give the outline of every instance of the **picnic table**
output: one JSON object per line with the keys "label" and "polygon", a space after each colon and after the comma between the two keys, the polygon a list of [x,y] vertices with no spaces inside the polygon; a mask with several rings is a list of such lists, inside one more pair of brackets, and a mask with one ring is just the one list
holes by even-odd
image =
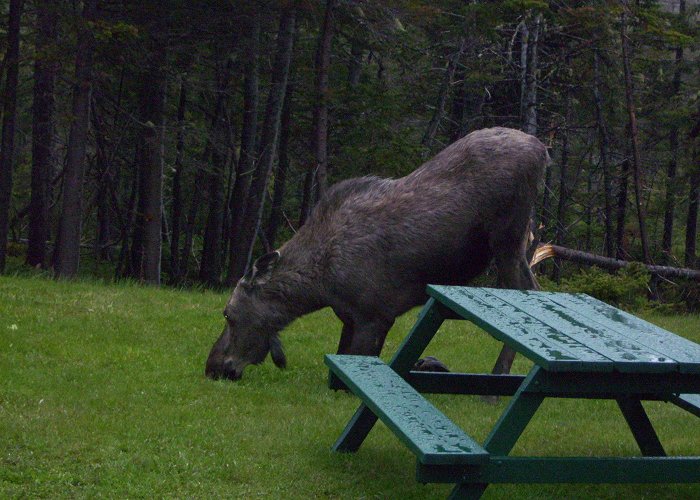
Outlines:
{"label": "picnic table", "polygon": [[[332,378],[337,377],[363,401],[333,447],[338,452],[355,452],[379,418],[417,457],[417,481],[424,483],[455,483],[451,498],[479,498],[490,483],[679,483],[700,482],[700,456],[668,457],[640,401],[645,400],[668,401],[700,418],[700,346],[587,295],[498,289],[438,286],[427,287],[429,297],[416,322],[388,365],[372,356],[326,355]],[[545,397],[566,398],[615,399],[641,451],[641,457],[512,457],[508,455]],[[411,371],[413,367],[445,319],[467,319],[535,363],[527,376]],[[419,393],[436,393],[513,396],[483,444],[476,442]]]}

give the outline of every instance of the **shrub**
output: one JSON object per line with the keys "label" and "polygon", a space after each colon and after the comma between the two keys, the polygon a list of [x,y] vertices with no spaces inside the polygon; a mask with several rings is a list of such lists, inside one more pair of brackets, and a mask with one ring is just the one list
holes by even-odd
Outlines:
{"label": "shrub", "polygon": [[599,268],[593,267],[578,274],[562,280],[560,289],[561,291],[585,293],[612,305],[626,309],[639,309],[648,305],[648,284],[651,276],[648,270],[640,263],[632,263],[615,273],[610,273]]}

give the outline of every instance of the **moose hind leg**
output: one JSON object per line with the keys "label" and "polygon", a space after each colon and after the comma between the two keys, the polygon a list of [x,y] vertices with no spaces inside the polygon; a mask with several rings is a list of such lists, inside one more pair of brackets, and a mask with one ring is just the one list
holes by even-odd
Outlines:
{"label": "moose hind leg", "polygon": [[[529,266],[526,258],[523,244],[523,248],[516,252],[508,253],[502,253],[496,257],[496,262],[498,274],[498,286],[501,288],[526,289],[539,290],[540,287]],[[516,352],[511,348],[504,345],[492,370],[492,374],[509,374],[512,366]]]}

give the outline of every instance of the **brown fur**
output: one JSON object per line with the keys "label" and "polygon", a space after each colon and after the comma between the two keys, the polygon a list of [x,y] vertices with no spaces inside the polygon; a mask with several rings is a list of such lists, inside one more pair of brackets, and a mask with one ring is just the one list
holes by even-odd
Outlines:
{"label": "brown fur", "polygon": [[226,307],[229,322],[208,357],[206,372],[211,377],[239,378],[246,365],[261,362],[270,349],[278,366],[285,363],[277,333],[294,318],[326,306],[331,306],[344,324],[338,353],[379,355],[386,335],[397,316],[426,300],[426,284],[466,284],[485,269],[493,258],[496,262],[500,286],[515,288],[534,288],[536,284],[525,259],[525,246],[529,220],[544,167],[549,160],[545,147],[534,137],[512,129],[494,128],[474,132],[454,143],[406,177],[395,179],[368,177],[346,180],[332,187],[318,205],[306,225],[276,253],[261,257],[236,287]]}

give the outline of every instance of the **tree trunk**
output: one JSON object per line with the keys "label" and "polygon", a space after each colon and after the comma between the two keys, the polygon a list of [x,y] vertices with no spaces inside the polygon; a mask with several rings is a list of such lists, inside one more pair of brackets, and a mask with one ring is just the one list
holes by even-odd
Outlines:
{"label": "tree trunk", "polygon": [[628,150],[625,157],[620,166],[620,173],[618,183],[617,208],[616,213],[616,233],[615,254],[617,259],[623,259],[627,253],[624,236],[625,232],[627,204],[629,176],[630,163]]}
{"label": "tree trunk", "polygon": [[690,175],[690,180],[688,210],[686,221],[685,256],[685,263],[686,267],[693,268],[697,266],[696,248],[697,232],[698,207],[700,203],[700,172],[697,168],[698,156],[696,152],[695,157],[695,169]]}
{"label": "tree trunk", "polygon": [[542,200],[542,204],[539,218],[540,222],[541,230],[538,235],[540,239],[546,241],[551,233],[550,228],[551,213],[552,209],[551,205],[552,181],[552,170],[548,165],[545,170],[543,191]]}
{"label": "tree trunk", "polygon": [[443,80],[439,92],[435,110],[422,140],[422,144],[426,149],[427,154],[432,147],[439,128],[440,123],[443,118],[447,101],[456,70],[460,59],[467,48],[467,38],[463,37],[460,41],[458,50],[449,57]]}
{"label": "tree trunk", "polygon": [[526,93],[524,97],[523,122],[523,130],[532,135],[536,135],[538,127],[537,120],[537,96],[538,74],[538,52],[539,38],[542,21],[542,14],[538,14],[533,28],[529,35],[530,39],[528,48],[529,52],[529,62],[526,66]]}
{"label": "tree trunk", "polygon": [[314,179],[314,175],[313,168],[308,168],[305,175],[302,190],[302,197],[299,214],[298,225],[300,227],[304,225],[311,213],[313,203],[312,203]]}
{"label": "tree trunk", "polygon": [[592,246],[592,236],[593,192],[593,177],[594,171],[591,167],[588,172],[587,179],[586,199],[587,201],[585,208],[585,214],[586,234],[584,247],[586,250],[590,250]]}
{"label": "tree trunk", "polygon": [[161,266],[162,228],[162,191],[164,132],[164,111],[167,85],[166,74],[161,64],[165,58],[164,50],[159,48],[150,55],[153,59],[148,66],[145,74],[141,76],[142,85],[139,91],[141,131],[139,141],[138,167],[139,177],[139,198],[132,254],[136,258],[132,265],[137,273],[135,277],[146,283],[160,285]]}
{"label": "tree trunk", "polygon": [[204,235],[202,256],[199,277],[201,281],[211,286],[219,285],[221,270],[222,225],[223,221],[225,168],[228,157],[227,149],[229,145],[225,110],[226,98],[226,91],[229,83],[232,66],[230,57],[227,62],[218,70],[217,102],[210,134],[211,138],[211,158],[208,184],[209,206]]}
{"label": "tree trunk", "polygon": [[604,189],[604,201],[605,251],[606,257],[612,257],[614,253],[613,205],[613,184],[609,161],[609,141],[608,132],[603,107],[603,103],[600,89],[601,85],[600,66],[600,59],[598,49],[595,49],[593,54],[594,60],[594,79],[593,92],[595,107],[598,136],[600,163],[603,175]]}
{"label": "tree trunk", "polygon": [[[565,97],[565,124],[563,132],[559,178],[559,195],[557,207],[556,226],[554,240],[557,245],[563,245],[566,237],[566,208],[570,196],[567,176],[568,172],[569,148],[569,124],[571,120],[571,87],[567,86]],[[553,273],[553,277],[558,283],[561,273],[561,262],[556,258]]]}
{"label": "tree trunk", "polygon": [[73,86],[73,93],[71,111],[71,123],[68,142],[66,164],[64,170],[63,204],[60,218],[56,257],[54,264],[56,276],[68,278],[76,276],[79,267],[82,220],[82,193],[89,119],[92,84],[92,66],[94,43],[91,25],[95,20],[96,8],[96,0],[85,0],[83,5],[82,22],[78,36],[75,65],[75,82]]}
{"label": "tree trunk", "polygon": [[251,185],[241,228],[241,233],[234,243],[233,248],[234,259],[231,266],[232,272],[228,279],[232,282],[237,282],[244,274],[248,266],[252,253],[264,206],[267,183],[273,164],[276,151],[280,125],[281,111],[284,99],[291,60],[296,16],[296,10],[293,6],[284,10],[281,17],[277,41],[277,48],[263,126],[259,150],[259,161]]}
{"label": "tree trunk", "polygon": [[5,269],[9,227],[9,211],[12,194],[12,182],[14,151],[14,140],[16,120],[16,109],[19,63],[19,47],[20,23],[22,4],[22,0],[10,0],[7,39],[8,48],[5,58],[7,69],[5,90],[3,102],[2,133],[0,152],[0,273]]}
{"label": "tree trunk", "polygon": [[328,186],[328,153],[327,149],[328,135],[328,75],[330,63],[333,31],[333,19],[336,0],[326,0],[326,5],[324,21],[319,36],[315,60],[316,72],[316,99],[313,118],[314,124],[314,151],[316,163],[315,169],[318,182],[318,196],[319,200],[325,193]]}
{"label": "tree trunk", "polygon": [[230,200],[231,221],[228,234],[229,240],[229,265],[227,279],[227,284],[232,287],[238,280],[233,278],[236,274],[235,268],[237,257],[237,243],[241,234],[250,184],[256,164],[256,149],[259,93],[259,77],[258,60],[260,29],[260,17],[256,12],[252,18],[248,27],[248,41],[247,58],[245,66],[243,117],[240,154],[233,191]]}
{"label": "tree trunk", "polygon": [[528,63],[529,59],[528,54],[529,36],[528,19],[526,18],[518,25],[520,32],[520,120],[521,124],[525,123],[526,110],[527,106],[527,89],[528,67]]}
{"label": "tree trunk", "polygon": [[[115,271],[115,278],[125,277],[133,274],[131,271],[131,261],[129,243],[129,231],[135,225],[136,205],[138,190],[138,172],[134,172],[132,179],[127,206],[124,211],[123,221],[120,232],[120,252],[117,265]],[[114,205],[117,206],[116,193],[113,200]],[[136,163],[133,168],[136,169]]]}
{"label": "tree trunk", "polygon": [[348,82],[350,87],[355,87],[359,84],[362,71],[362,60],[364,51],[362,45],[357,39],[353,39],[351,43],[351,58],[349,62],[348,73]]}
{"label": "tree trunk", "polygon": [[179,252],[180,230],[182,218],[182,179],[185,136],[185,115],[187,104],[187,84],[185,76],[181,76],[180,83],[180,92],[178,104],[177,119],[176,157],[174,164],[174,171],[172,189],[171,214],[170,273],[170,280],[175,283],[180,275],[179,263],[180,265]]}
{"label": "tree trunk", "polygon": [[270,247],[274,248],[278,229],[282,218],[282,206],[286,187],[287,173],[290,163],[288,155],[288,149],[290,133],[291,119],[291,104],[292,96],[294,91],[293,84],[290,82],[287,87],[281,119],[278,162],[274,182],[274,188],[269,220],[266,234],[266,238]]}
{"label": "tree trunk", "polygon": [[629,41],[627,33],[627,2],[625,2],[621,16],[620,35],[621,39],[626,102],[629,118],[629,127],[632,152],[632,166],[634,185],[635,198],[642,248],[643,262],[650,263],[650,256],[645,218],[645,212],[642,195],[644,185],[642,168],[639,149],[639,144],[635,104],[634,103],[634,93],[631,70],[631,64],[629,46]]}
{"label": "tree trunk", "polygon": [[111,232],[110,199],[108,195],[113,186],[113,179],[112,166],[107,151],[106,137],[98,111],[98,106],[93,98],[92,103],[91,120],[93,127],[96,146],[95,171],[98,177],[97,182],[97,192],[93,203],[98,207],[96,234],[94,243],[95,259],[96,263],[103,259],[110,259],[108,247]]}
{"label": "tree trunk", "polygon": [[32,114],[32,155],[31,196],[29,214],[29,227],[27,257],[27,265],[45,268],[47,264],[47,249],[46,244],[49,237],[49,185],[53,171],[53,130],[54,90],[58,66],[54,52],[57,39],[57,14],[53,2],[44,0],[36,2],[37,27]]}
{"label": "tree trunk", "polygon": [[[679,145],[678,134],[678,125],[674,122],[671,126],[669,133],[669,143],[671,156],[667,168],[667,176],[666,191],[664,211],[664,221],[662,241],[662,256],[664,264],[670,262],[672,257],[673,227],[676,198],[676,174],[678,158],[678,149]],[[683,48],[680,46],[675,49],[675,63],[670,100],[678,95],[681,87],[681,68],[683,61]],[[684,18],[685,12],[685,0],[680,0],[679,7],[679,17]]]}

